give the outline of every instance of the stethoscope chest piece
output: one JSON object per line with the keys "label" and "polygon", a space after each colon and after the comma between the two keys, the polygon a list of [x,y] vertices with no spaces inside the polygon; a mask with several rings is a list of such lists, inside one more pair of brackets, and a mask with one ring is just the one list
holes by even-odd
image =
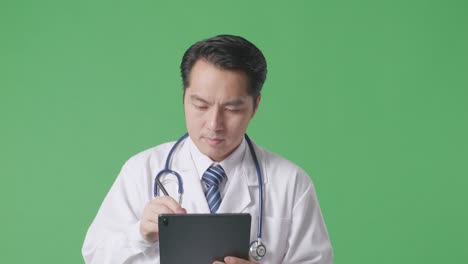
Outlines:
{"label": "stethoscope chest piece", "polygon": [[266,254],[266,248],[260,241],[256,240],[257,241],[252,242],[250,246],[249,252],[251,257],[256,261],[260,261]]}

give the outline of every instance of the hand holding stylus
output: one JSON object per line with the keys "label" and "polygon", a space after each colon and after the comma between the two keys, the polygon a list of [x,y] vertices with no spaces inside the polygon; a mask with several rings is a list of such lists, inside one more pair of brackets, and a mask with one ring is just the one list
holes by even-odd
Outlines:
{"label": "hand holding stylus", "polygon": [[158,217],[162,214],[185,214],[187,213],[186,209],[182,208],[174,199],[169,196],[159,196],[147,203],[143,211],[140,223],[140,232],[142,236],[146,241],[151,242],[155,242],[159,240]]}

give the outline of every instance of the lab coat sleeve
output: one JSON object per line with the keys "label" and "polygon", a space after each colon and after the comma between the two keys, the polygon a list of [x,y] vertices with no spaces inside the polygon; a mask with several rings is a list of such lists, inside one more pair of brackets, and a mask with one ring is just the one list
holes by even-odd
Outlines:
{"label": "lab coat sleeve", "polygon": [[288,241],[288,250],[282,263],[296,263],[331,264],[333,263],[333,253],[327,230],[324,222],[315,191],[314,186],[311,184],[302,195],[298,199],[293,209],[292,216],[291,232]]}
{"label": "lab coat sleeve", "polygon": [[159,254],[158,243],[150,243],[145,241],[141,236],[139,230],[141,212],[146,202],[142,190],[144,183],[138,177],[138,172],[131,168],[127,161],[103,202],[93,222],[88,231],[83,245],[82,252],[85,263],[113,264],[122,263],[144,263],[147,258],[151,255],[154,264],[154,258],[159,259],[159,256],[154,256],[154,254]]}

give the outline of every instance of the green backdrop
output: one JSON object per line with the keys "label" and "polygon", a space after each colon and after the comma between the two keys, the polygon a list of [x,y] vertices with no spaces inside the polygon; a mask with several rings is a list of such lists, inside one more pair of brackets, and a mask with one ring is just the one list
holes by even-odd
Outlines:
{"label": "green backdrop", "polygon": [[468,181],[468,2],[452,0],[430,1],[391,0],[387,1],[225,1],[87,0],[75,1],[53,0],[0,0],[0,74],[1,250],[0,263],[82,263],[81,248],[85,233],[108,190],[126,159],[140,151],[164,142],[177,139],[184,131],[181,82],[178,67],[183,53],[193,42],[222,33],[243,35],[264,51],[269,65],[269,75],[264,87],[261,108],[248,130],[251,137],[263,146],[295,162],[308,171],[315,184],[334,248],[336,264],[355,263],[468,263],[467,197]]}

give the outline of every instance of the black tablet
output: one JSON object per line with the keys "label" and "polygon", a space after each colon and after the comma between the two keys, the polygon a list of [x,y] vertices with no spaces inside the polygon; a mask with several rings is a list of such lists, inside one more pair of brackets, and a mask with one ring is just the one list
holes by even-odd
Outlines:
{"label": "black tablet", "polygon": [[250,239],[251,218],[250,214],[173,214],[171,215],[159,215],[159,240],[160,264],[179,264],[183,263],[202,264],[209,264],[216,260],[222,261],[225,256],[233,256],[248,259]]}

